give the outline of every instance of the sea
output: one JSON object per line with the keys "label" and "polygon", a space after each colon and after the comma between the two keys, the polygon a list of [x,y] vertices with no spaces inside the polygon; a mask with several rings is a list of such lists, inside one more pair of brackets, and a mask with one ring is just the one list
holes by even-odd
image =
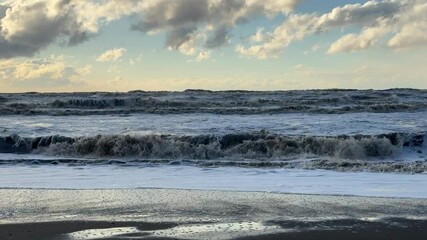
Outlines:
{"label": "sea", "polygon": [[0,94],[0,188],[49,189],[136,189],[145,188],[272,192],[331,195],[350,195],[384,197],[427,198],[427,173],[427,90],[409,89],[367,90],[344,90],[340,89],[285,91],[212,91],[192,89],[179,92],[151,92],[147,91],[70,93],[28,93]]}

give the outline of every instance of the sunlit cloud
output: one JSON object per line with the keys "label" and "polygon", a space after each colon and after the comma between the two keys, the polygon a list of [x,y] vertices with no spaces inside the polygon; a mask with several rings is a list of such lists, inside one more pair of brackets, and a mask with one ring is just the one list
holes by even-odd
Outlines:
{"label": "sunlit cloud", "polygon": [[101,62],[105,62],[116,61],[123,57],[123,56],[126,52],[126,49],[122,48],[117,48],[109,50],[108,50],[96,58],[96,61]]}
{"label": "sunlit cloud", "polygon": [[80,67],[73,66],[72,64],[68,63],[66,57],[62,56],[52,56],[49,58],[45,58],[26,60],[19,59],[9,60],[0,60],[0,81],[3,86],[8,86],[12,87],[17,86],[23,87],[24,86],[28,87],[29,89],[72,86],[76,87],[85,85],[84,84],[83,78],[92,72],[92,66],[88,65]]}
{"label": "sunlit cloud", "polygon": [[[363,4],[351,4],[335,8],[329,12],[322,15],[312,14],[292,14],[280,25],[271,32],[267,34],[269,36],[262,41],[255,41],[255,44],[247,46],[241,45],[237,46],[236,51],[243,56],[263,59],[279,56],[285,48],[289,47],[292,43],[304,40],[307,36],[328,32],[337,29],[354,26],[362,27],[362,31],[358,34],[354,33],[343,36],[331,45],[328,51],[330,54],[345,52],[350,52],[368,49],[381,42],[382,38],[389,34],[393,35],[385,45],[391,48],[395,48],[412,47],[422,45],[427,45],[427,5],[426,1],[412,0],[403,1],[384,0],[380,1],[369,1]],[[260,32],[258,31],[249,39],[260,39]]]}

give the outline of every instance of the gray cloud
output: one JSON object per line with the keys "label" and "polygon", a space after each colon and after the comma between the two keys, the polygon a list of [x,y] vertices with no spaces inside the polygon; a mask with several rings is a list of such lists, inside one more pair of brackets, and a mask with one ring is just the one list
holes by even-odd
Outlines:
{"label": "gray cloud", "polygon": [[188,0],[182,1],[158,0],[155,3],[142,10],[140,16],[141,20],[132,25],[132,29],[138,31],[151,34],[159,32],[167,32],[166,48],[179,50],[185,54],[190,55],[200,54],[207,49],[212,49],[221,47],[225,45],[229,42],[231,30],[237,25],[247,22],[257,16],[280,14],[286,14],[295,7],[299,0],[284,0],[280,1],[272,0]]}
{"label": "gray cloud", "polygon": [[215,30],[213,35],[211,36],[206,40],[205,47],[209,49],[213,49],[224,46],[225,45],[229,42],[230,36],[230,29],[224,26],[222,26]]}
{"label": "gray cloud", "polygon": [[67,43],[68,46],[75,46],[79,45],[79,44],[89,40],[90,38],[90,34],[87,32],[76,32],[70,36]]}
{"label": "gray cloud", "polygon": [[11,58],[19,56],[32,56],[36,50],[31,48],[31,47],[14,44],[12,44],[6,41],[0,37],[0,58]]}
{"label": "gray cloud", "polygon": [[257,16],[281,14],[288,14],[300,0],[182,0],[178,1],[166,0],[108,0],[86,1],[60,0],[39,0],[35,1],[21,0],[4,0],[0,6],[0,58],[9,58],[21,56],[31,56],[54,43],[64,43],[69,46],[74,46],[88,40],[92,35],[97,34],[100,26],[127,16],[135,16],[140,20],[131,25],[131,29],[145,33],[154,34],[161,32],[165,32],[167,36],[166,43],[167,48],[178,50],[188,55],[202,53],[205,47],[210,49],[220,47],[227,43],[231,32],[235,25],[246,22]]}
{"label": "gray cloud", "polygon": [[156,31],[171,28],[181,28],[190,25],[194,25],[206,20],[208,13],[208,1],[204,0],[196,0],[174,1],[165,0],[161,1],[144,11],[142,20],[132,25],[132,29],[144,32]]}
{"label": "gray cloud", "polygon": [[196,31],[196,27],[194,26],[183,26],[185,27],[176,28],[168,32],[167,37],[166,46],[170,48],[175,50],[180,48],[183,44],[191,40],[192,38],[192,34]]}
{"label": "gray cloud", "polygon": [[15,4],[11,6],[1,19],[0,32],[1,32],[0,41],[0,49],[5,50],[0,52],[0,58],[9,58],[19,56],[31,56],[50,45],[60,38],[64,38],[66,43],[71,46],[76,45],[88,39],[88,35],[80,26],[76,19],[75,12],[70,4],[70,0],[64,0],[28,3],[24,3],[18,0]]}
{"label": "gray cloud", "polygon": [[[8,42],[4,39],[2,35],[0,35],[0,58],[10,58],[16,56],[29,56],[32,54],[32,50],[29,48],[24,47],[26,46],[21,46],[17,44],[13,44]],[[9,8],[6,6],[0,5],[0,19],[1,19],[6,16],[6,10]],[[2,27],[0,24],[0,32],[2,32]]]}
{"label": "gray cloud", "polygon": [[230,21],[229,25],[243,22],[246,20],[242,20],[247,16],[241,16],[240,18],[229,20],[231,16],[235,15],[237,12],[247,7],[246,2],[245,0],[230,0],[228,1],[221,1],[217,4],[210,7],[210,13],[208,17],[207,15],[208,20],[207,21],[211,23],[216,23],[226,21]]}
{"label": "gray cloud", "polygon": [[314,27],[317,28],[317,31],[327,31],[333,28],[345,26],[350,25],[361,25],[368,26],[376,23],[379,18],[393,18],[395,14],[402,10],[402,7],[405,6],[405,2],[391,1],[386,0],[381,2],[373,1],[369,1],[364,4],[360,4],[346,5],[342,7],[335,8],[329,13],[323,15],[318,18],[316,23]]}
{"label": "gray cloud", "polygon": [[[203,46],[209,49],[217,48],[223,46],[228,43],[230,30],[234,25],[242,23],[255,16],[266,14],[267,10],[261,1],[233,0],[223,0],[219,1],[207,0],[189,0],[181,1],[159,0],[153,5],[143,11],[141,15],[141,20],[131,26],[132,30],[140,31],[146,33],[154,33],[166,30],[167,34],[166,47],[170,49],[179,49],[184,44],[197,44],[193,34],[205,25],[210,26],[214,34],[210,34]],[[290,5],[295,1],[288,1]],[[273,1],[266,1],[267,4]]]}
{"label": "gray cloud", "polygon": [[0,5],[0,19],[2,19],[6,14],[6,12],[8,8],[7,6]]}

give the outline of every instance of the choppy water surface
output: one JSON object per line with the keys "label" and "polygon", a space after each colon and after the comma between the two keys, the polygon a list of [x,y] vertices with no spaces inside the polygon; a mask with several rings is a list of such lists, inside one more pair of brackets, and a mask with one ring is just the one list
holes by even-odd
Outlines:
{"label": "choppy water surface", "polygon": [[[427,171],[427,149],[425,139],[427,128],[427,90],[394,89],[381,91],[338,90],[263,92],[232,91],[218,92],[191,90],[183,92],[147,92],[137,91],[126,93],[83,93],[45,94],[35,93],[13,94],[0,94],[0,170],[20,169],[31,175],[31,170],[48,173],[50,168],[60,165],[66,169],[81,166],[110,175],[108,166],[116,166],[132,175],[132,169],[144,168],[149,164],[166,167],[160,174],[167,174],[169,165],[181,165],[183,173],[190,167],[214,167],[235,169],[239,173],[239,168],[268,169],[320,169],[344,172],[381,172],[405,174],[419,174],[424,179]],[[20,187],[41,187],[22,182],[16,185],[11,181],[9,186]],[[10,179],[19,179],[20,171],[11,171]]]}
{"label": "choppy water surface", "polygon": [[369,90],[322,90],[255,92],[247,91],[223,91],[217,92],[198,90],[189,90],[182,92],[152,92],[136,91],[125,93],[106,93],[102,92],[90,93],[81,93],[45,94],[35,93],[13,94],[0,94],[0,114],[9,114],[32,115],[38,114],[55,115],[86,115],[140,113],[179,113],[250,114],[269,114],[292,113],[340,113],[363,112],[382,112],[386,113],[399,111],[404,112],[427,110],[427,91],[411,89],[392,89],[383,91]]}

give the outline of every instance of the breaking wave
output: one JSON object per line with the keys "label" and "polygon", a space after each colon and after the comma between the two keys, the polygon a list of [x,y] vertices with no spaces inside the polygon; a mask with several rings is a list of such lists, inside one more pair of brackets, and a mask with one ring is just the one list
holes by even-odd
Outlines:
{"label": "breaking wave", "polygon": [[371,157],[381,158],[396,155],[406,146],[422,146],[424,139],[424,135],[413,135],[394,133],[371,136],[358,135],[352,136],[319,137],[307,136],[286,136],[260,131],[262,132],[229,134],[221,136],[210,135],[190,136],[156,135],[133,136],[127,135],[99,135],[92,137],[83,137],[73,138],[61,136],[54,136],[27,138],[14,135],[0,138],[0,153],[33,153],[57,156],[123,158],[134,157],[141,159],[200,159],[204,160],[227,159],[273,159],[286,160],[301,156],[309,156],[332,157],[342,159],[365,159]]}

